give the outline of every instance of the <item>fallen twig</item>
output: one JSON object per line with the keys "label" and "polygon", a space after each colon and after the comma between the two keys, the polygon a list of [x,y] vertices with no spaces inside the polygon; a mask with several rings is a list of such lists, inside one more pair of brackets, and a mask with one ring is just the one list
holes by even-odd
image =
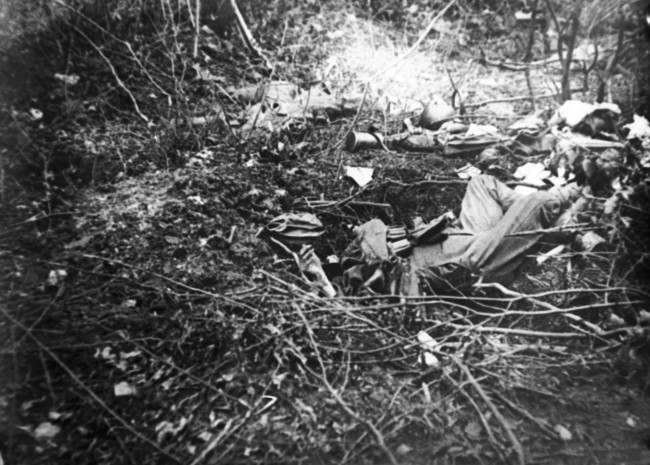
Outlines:
{"label": "fallen twig", "polygon": [[466,366],[457,357],[450,357],[460,369],[463,372],[479,395],[488,406],[505,431],[517,455],[519,465],[525,465],[526,461],[523,448],[510,427],[507,421],[485,392]]}
{"label": "fallen twig", "polygon": [[125,429],[144,442],[148,444],[158,452],[177,463],[183,463],[181,460],[166,450],[161,448],[156,442],[138,431],[126,420],[111,408],[106,403],[100,396],[78,377],[70,367],[65,363],[46,345],[30,332],[26,326],[11,316],[7,310],[1,305],[0,310],[5,316],[9,320],[15,325],[25,331],[29,338],[33,340],[48,356],[60,366],[73,381],[76,384],[84,391],[105,411],[122,425]]}
{"label": "fallen twig", "polygon": [[211,440],[206,446],[190,464],[191,465],[196,465],[200,463],[206,459],[209,454],[213,451],[226,436],[232,434],[242,423],[237,426],[233,428],[232,425],[234,421],[234,418],[229,418],[223,428],[221,432]]}
{"label": "fallen twig", "polygon": [[149,123],[149,118],[142,113],[136,100],[132,92],[128,88],[119,76],[113,64],[109,59],[102,51],[85,33],[75,26],[71,25],[75,30],[87,40],[89,44],[93,47],[106,63],[119,87],[127,94],[132,103],[135,112],[145,123]]}
{"label": "fallen twig", "polygon": [[182,288],[217,299],[222,300],[234,305],[242,307],[257,313],[259,310],[254,308],[239,300],[227,296],[191,286],[178,281],[155,272],[143,269],[129,264],[119,260],[98,256],[96,255],[83,253],[79,256],[96,260],[99,260],[115,264],[143,272],[150,273],[151,275]]}
{"label": "fallen twig", "polygon": [[230,0],[230,5],[232,10],[235,15],[238,27],[242,37],[247,47],[256,55],[263,60],[266,67],[270,70],[274,67],[259,46],[252,34],[245,20],[238,7],[236,0]]}
{"label": "fallen twig", "polygon": [[321,369],[322,375],[321,379],[332,396],[348,415],[360,423],[365,424],[374,436],[379,446],[383,451],[392,465],[399,465],[394,456],[386,444],[382,434],[373,423],[360,417],[357,413],[350,408],[341,397],[338,391],[333,388],[327,378],[327,372],[316,342],[313,335],[313,330],[301,309],[299,305],[295,305],[294,307],[300,316],[304,324],[309,339],[317,358]]}
{"label": "fallen twig", "polygon": [[497,452],[501,452],[498,448],[498,442],[496,439],[487,419],[476,402],[471,396],[464,388],[462,384],[458,382],[454,379],[447,373],[443,371],[443,376],[451,383],[455,386],[458,391],[463,395],[472,406],[477,413],[479,417],[481,423],[487,435],[490,442],[494,447]]}
{"label": "fallen twig", "polygon": [[[513,102],[530,99],[530,94],[526,96],[506,97],[502,98],[494,99],[487,100],[475,103],[468,103],[464,105],[468,108],[473,108],[482,106],[494,103],[504,103]],[[542,99],[552,98],[556,98],[560,95],[555,92],[554,93],[550,93],[539,95],[535,97],[537,100]],[[584,92],[585,90],[581,88],[571,89],[572,92]]]}

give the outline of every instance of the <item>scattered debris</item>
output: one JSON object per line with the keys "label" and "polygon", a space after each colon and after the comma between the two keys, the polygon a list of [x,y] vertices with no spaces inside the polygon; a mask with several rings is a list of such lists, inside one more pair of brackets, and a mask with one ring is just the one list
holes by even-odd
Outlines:
{"label": "scattered debris", "polygon": [[48,419],[52,421],[66,420],[72,417],[72,413],[68,412],[61,413],[56,411],[52,411],[48,412]]}
{"label": "scattered debris", "polygon": [[186,427],[189,422],[189,418],[183,417],[179,420],[177,425],[174,425],[174,423],[167,421],[162,421],[158,423],[155,427],[156,437],[156,441],[161,444],[166,438],[170,436],[172,437],[177,435]]}
{"label": "scattered debris", "polygon": [[80,78],[77,74],[67,74],[55,73],[54,75],[55,79],[56,79],[62,82],[67,85],[73,86],[77,84],[79,82]]}
{"label": "scattered debris", "polygon": [[34,437],[39,440],[47,440],[52,439],[56,436],[62,431],[60,427],[49,422],[44,422],[39,424],[34,431]]}
{"label": "scattered debris", "polygon": [[440,362],[438,358],[434,355],[433,351],[437,350],[438,346],[437,342],[427,333],[424,331],[420,331],[417,335],[418,342],[420,343],[420,347],[422,351],[421,356],[421,361],[425,366],[435,368],[440,368]]}
{"label": "scattered debris", "polygon": [[570,441],[573,437],[571,433],[567,428],[560,424],[557,424],[553,429],[563,441]]}
{"label": "scattered debris", "polygon": [[[526,412],[528,399],[511,391],[562,393],[565,366],[599,367],[609,346],[627,348],[626,336],[647,334],[650,315],[618,273],[619,264],[600,251],[609,243],[625,249],[629,224],[637,222],[638,199],[647,191],[648,123],[639,117],[627,127],[627,142],[620,135],[617,109],[594,106],[560,115],[550,125],[543,110],[514,123],[514,111],[530,104],[515,97],[483,104],[486,113],[467,114],[458,92],[459,112],[438,96],[425,105],[417,127],[409,121],[420,113],[375,92],[387,88],[392,72],[366,82],[363,98],[336,95],[323,82],[345,82],[344,89],[359,89],[355,74],[332,59],[328,70],[305,67],[300,57],[322,38],[339,41],[337,47],[366,40],[387,17],[407,15],[402,36],[409,38],[429,12],[425,1],[402,10],[368,1],[368,21],[349,7],[341,14],[355,18],[351,33],[325,23],[328,8],[317,8],[319,17],[303,20],[300,5],[283,17],[253,12],[278,32],[263,44],[281,44],[269,70],[245,58],[227,35],[217,38],[203,22],[212,15],[189,11],[180,2],[157,33],[154,48],[146,37],[97,48],[119,66],[141,56],[143,65],[136,71],[109,67],[122,88],[99,89],[98,99],[84,95],[95,79],[55,74],[54,99],[26,100],[17,116],[23,124],[44,118],[28,105],[44,105],[52,127],[24,124],[38,151],[65,131],[84,140],[93,175],[103,171],[102,159],[113,154],[124,180],[110,187],[97,183],[93,213],[67,203],[33,202],[49,214],[72,211],[77,232],[61,236],[69,242],[62,254],[52,239],[58,224],[39,215],[35,240],[25,240],[19,251],[44,243],[53,266],[74,270],[74,280],[54,269],[48,277],[49,286],[61,286],[55,300],[38,288],[33,305],[16,305],[9,316],[25,318],[17,347],[51,343],[55,357],[37,347],[33,391],[43,395],[17,414],[33,419],[47,411],[51,438],[74,404],[86,409],[65,439],[81,441],[52,451],[58,457],[110,461],[112,453],[146,450],[147,462],[304,462],[321,450],[325,461],[395,463],[394,457],[423,452],[408,434],[426,423],[438,443],[427,457],[492,463],[539,442],[529,440],[529,426],[570,441],[572,431]],[[503,187],[517,178],[529,192],[526,200],[543,199],[572,184],[589,184],[600,169],[606,179],[604,193],[590,191],[572,223],[555,223],[554,204],[538,222],[514,225],[503,219],[537,213],[538,204],[518,204],[522,197]],[[435,29],[437,53],[465,40],[468,8],[464,3],[460,21],[439,23],[420,37]],[[154,146],[161,172],[150,174],[154,187],[144,191],[130,181],[148,167],[131,162],[144,145]],[[128,121],[128,97],[151,113],[153,123],[132,147],[118,139],[139,128]],[[466,79],[477,60],[448,63],[451,73],[461,75],[463,98],[499,100]],[[32,281],[17,257],[8,256],[12,304]],[[84,126],[87,119],[107,122],[120,150],[97,150],[101,142]],[[357,61],[381,60],[384,36],[374,36]],[[260,230],[295,261],[279,259],[255,239]],[[474,26],[507,32],[507,26],[489,24],[494,15],[486,8]],[[338,154],[340,130],[350,151],[380,149],[380,154]],[[43,184],[53,181],[49,169],[65,159],[43,157]],[[294,25],[312,22],[318,38],[295,34]],[[440,90],[439,70],[430,68],[428,95]],[[524,258],[544,265],[525,273],[515,273]],[[353,188],[331,177],[339,169],[361,187]],[[194,31],[197,56],[187,61],[183,55]],[[62,385],[67,362],[79,386]],[[249,88],[223,89],[233,81],[262,83]],[[173,67],[157,67],[156,57],[168,53]],[[568,418],[578,439],[589,437],[575,420]],[[390,151],[434,152],[433,156],[410,157]],[[535,13],[516,12],[518,23],[535,19]],[[505,287],[513,272],[526,285]],[[530,107],[544,107],[531,87]],[[194,81],[185,76],[186,62],[197,72]],[[482,184],[499,195],[471,192]],[[75,110],[97,105],[90,118]],[[418,40],[409,53],[430,48]],[[139,55],[128,56],[124,47],[132,43]],[[115,400],[100,401],[113,385]],[[598,351],[591,350],[590,336],[598,335]],[[643,421],[627,416],[628,426],[642,426]],[[387,460],[376,456],[377,445],[387,451]],[[13,202],[11,170],[6,191]],[[355,116],[334,127],[333,118]],[[112,104],[107,113],[100,101],[106,97]],[[412,369],[416,355],[424,369]],[[64,100],[65,115],[54,108]],[[484,255],[501,261],[486,265]],[[463,157],[481,152],[479,160]],[[116,434],[97,436],[108,428]],[[421,71],[403,68],[402,75]]]}
{"label": "scattered debris", "polygon": [[526,12],[519,10],[514,12],[514,16],[516,21],[520,22],[524,22],[531,21],[532,19],[533,13],[530,11]]}
{"label": "scattered debris", "polygon": [[36,122],[37,121],[41,120],[44,116],[42,111],[36,108],[30,108],[28,113],[32,121]]}
{"label": "scattered debris", "polygon": [[579,245],[580,249],[586,252],[591,252],[596,251],[596,249],[606,244],[607,241],[602,237],[593,231],[588,231],[583,234],[577,236],[576,240]]}
{"label": "scattered debris", "polygon": [[344,166],[344,172],[346,176],[354,180],[360,187],[364,187],[372,181],[372,177],[374,172],[374,168],[358,167]]}
{"label": "scattered debris", "polygon": [[59,285],[64,282],[67,276],[67,271],[63,269],[57,269],[55,270],[50,270],[47,280],[47,284],[50,286],[55,287]]}
{"label": "scattered debris", "polygon": [[560,254],[564,251],[565,247],[565,245],[564,244],[560,244],[549,251],[538,256],[536,259],[537,264],[540,265],[544,263],[551,258],[556,256]]}
{"label": "scattered debris", "polygon": [[347,150],[351,152],[355,152],[363,149],[380,147],[384,144],[382,135],[374,132],[370,133],[351,131],[346,138],[345,145]]}
{"label": "scattered debris", "polygon": [[396,450],[397,455],[399,455],[401,456],[409,454],[413,449],[409,446],[403,443],[399,445]]}
{"label": "scattered debris", "polygon": [[644,142],[644,147],[650,140],[650,123],[645,117],[635,114],[633,116],[633,122],[623,126],[629,131],[626,137],[628,140],[637,139]]}
{"label": "scattered debris", "polygon": [[123,381],[114,385],[114,395],[117,397],[131,396],[137,393],[136,387],[127,382]]}
{"label": "scattered debris", "polygon": [[644,324],[650,324],[650,312],[646,310],[641,310],[638,315],[638,319],[639,323]]}
{"label": "scattered debris", "polygon": [[296,121],[304,121],[305,119],[326,121],[331,118],[355,113],[361,99],[357,97],[345,98],[334,98],[322,84],[316,84],[305,90],[290,82],[284,81],[273,81],[267,84],[243,88],[233,91],[233,95],[241,101],[252,105],[245,111],[244,122],[241,128],[241,132],[246,134],[257,128],[270,132],[273,132],[289,125]]}
{"label": "scattered debris", "polygon": [[611,313],[608,318],[606,322],[605,322],[608,327],[612,328],[623,327],[625,324],[625,320],[619,316],[614,313]]}
{"label": "scattered debris", "polygon": [[478,421],[470,421],[466,426],[464,429],[465,434],[467,434],[469,438],[476,440],[480,438],[482,430],[482,428]]}

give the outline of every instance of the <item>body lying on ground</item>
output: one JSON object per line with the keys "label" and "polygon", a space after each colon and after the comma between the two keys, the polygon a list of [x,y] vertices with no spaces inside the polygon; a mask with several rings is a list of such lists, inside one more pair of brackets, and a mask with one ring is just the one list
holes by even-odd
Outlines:
{"label": "body lying on ground", "polygon": [[442,231],[444,239],[435,243],[414,246],[409,255],[399,260],[391,259],[386,242],[386,226],[379,220],[372,220],[357,229],[357,240],[347,253],[358,258],[352,260],[353,265],[347,268],[344,261],[345,275],[349,278],[356,276],[377,291],[403,294],[410,296],[468,286],[479,279],[492,282],[504,282],[509,280],[522,263],[527,253],[541,241],[546,230],[560,224],[566,225],[568,216],[573,216],[584,189],[574,183],[528,194],[518,193],[490,175],[483,174],[472,178],[468,184],[462,203],[460,217]]}

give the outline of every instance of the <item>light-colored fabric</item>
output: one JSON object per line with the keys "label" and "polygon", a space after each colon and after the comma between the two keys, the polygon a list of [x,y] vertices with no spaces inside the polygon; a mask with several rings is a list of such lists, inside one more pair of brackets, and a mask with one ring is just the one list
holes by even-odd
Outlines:
{"label": "light-colored fabric", "polygon": [[389,259],[389,253],[386,234],[387,235],[388,228],[380,219],[373,219],[355,228],[354,230],[357,237],[358,244],[361,250],[363,260],[367,263],[373,263],[382,262]]}
{"label": "light-colored fabric", "polygon": [[417,288],[416,282],[434,276],[438,281],[444,274],[444,269],[454,265],[461,267],[488,280],[497,280],[512,273],[522,262],[526,253],[542,238],[543,233],[531,233],[553,226],[560,215],[580,194],[580,188],[574,184],[554,188],[525,195],[517,193],[490,175],[475,176],[469,183],[462,204],[460,222],[462,229],[449,228],[444,231],[450,236],[440,244],[414,247],[409,264],[409,276],[406,276],[401,289],[411,295]]}

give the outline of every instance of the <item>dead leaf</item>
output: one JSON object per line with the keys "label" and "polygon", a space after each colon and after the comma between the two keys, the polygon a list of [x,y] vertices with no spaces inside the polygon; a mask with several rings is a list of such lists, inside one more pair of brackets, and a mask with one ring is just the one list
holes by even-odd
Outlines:
{"label": "dead leaf", "polygon": [[169,244],[172,245],[176,245],[180,243],[181,241],[181,239],[177,237],[173,236],[164,236],[165,241]]}
{"label": "dead leaf", "polygon": [[424,331],[420,331],[417,335],[418,342],[419,342],[422,350],[436,350],[438,344],[429,334]]}
{"label": "dead leaf", "polygon": [[224,83],[224,79],[221,77],[213,75],[208,69],[204,69],[197,63],[192,66],[197,75],[198,80],[210,82],[210,81]]}
{"label": "dead leaf", "polygon": [[193,196],[188,196],[187,199],[190,202],[198,206],[201,206],[206,204],[206,201],[199,195],[195,195]]}
{"label": "dead leaf", "polygon": [[572,434],[567,428],[560,424],[557,424],[554,428],[554,430],[562,440],[566,441],[570,441],[572,438]]}
{"label": "dead leaf", "polygon": [[133,350],[135,351],[125,352],[120,352],[120,358],[123,359],[129,359],[131,358],[140,356],[142,353],[142,352],[138,350]]}
{"label": "dead leaf", "polygon": [[479,439],[482,429],[480,424],[476,421],[470,421],[466,426],[464,430],[468,437],[472,439]]}
{"label": "dead leaf", "polygon": [[179,421],[178,425],[175,426],[174,424],[168,421],[162,421],[157,424],[155,428],[157,434],[156,438],[159,443],[163,441],[167,436],[176,436],[179,432],[183,430],[190,420],[186,417],[182,417]]}
{"label": "dead leaf", "polygon": [[532,19],[532,12],[526,12],[519,10],[514,13],[516,21],[531,21]]}
{"label": "dead leaf", "polygon": [[86,235],[88,236],[84,236],[77,240],[71,242],[65,245],[64,248],[68,250],[70,249],[81,248],[86,247],[93,237],[92,235]]}
{"label": "dead leaf", "polygon": [[42,422],[34,431],[34,435],[36,439],[51,439],[60,433],[61,430],[60,427],[49,422]]}
{"label": "dead leaf", "polygon": [[282,373],[280,374],[272,374],[272,382],[276,387],[280,388],[282,383],[286,377],[287,377],[288,373]]}
{"label": "dead leaf", "polygon": [[116,397],[131,396],[136,394],[136,388],[132,385],[127,382],[121,382],[114,385],[114,394]]}
{"label": "dead leaf", "polygon": [[67,85],[73,86],[77,84],[78,83],[80,79],[79,75],[75,74],[67,74],[55,73],[54,75],[55,79],[56,79],[62,82]]}
{"label": "dead leaf", "polygon": [[301,399],[297,398],[295,402],[296,407],[302,412],[308,415],[310,419],[313,423],[317,423],[317,417],[313,408],[313,407],[310,406],[304,403]]}
{"label": "dead leaf", "polygon": [[607,321],[608,326],[613,327],[621,327],[625,325],[625,320],[619,316],[613,313],[609,316],[609,317]]}
{"label": "dead leaf", "polygon": [[641,310],[639,313],[638,317],[639,323],[650,323],[650,312],[649,312],[646,310]]}
{"label": "dead leaf", "polygon": [[94,358],[100,358],[104,360],[114,360],[116,357],[115,353],[113,353],[111,346],[107,346],[102,349],[97,349],[94,355]]}
{"label": "dead leaf", "polygon": [[628,140],[637,138],[638,139],[650,138],[650,123],[645,117],[635,114],[633,116],[633,122],[623,126],[629,130],[627,137]]}
{"label": "dead leaf", "polygon": [[55,270],[51,270],[48,275],[47,284],[51,286],[56,286],[61,283],[67,276],[67,271],[63,269],[59,269]]}
{"label": "dead leaf", "polygon": [[29,114],[33,122],[34,121],[38,121],[43,118],[43,112],[40,110],[36,108],[30,108],[29,110]]}
{"label": "dead leaf", "polygon": [[438,358],[433,354],[430,352],[423,352],[422,355],[421,359],[423,364],[428,367],[433,367],[437,368],[440,366],[440,362]]}
{"label": "dead leaf", "polygon": [[399,455],[406,455],[413,450],[411,447],[403,443],[397,447],[396,452]]}

